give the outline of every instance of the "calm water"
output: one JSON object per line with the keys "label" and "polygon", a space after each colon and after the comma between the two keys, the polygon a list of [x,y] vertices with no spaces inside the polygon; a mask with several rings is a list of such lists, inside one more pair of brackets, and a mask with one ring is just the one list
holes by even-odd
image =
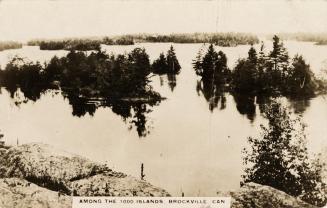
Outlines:
{"label": "calm water", "polygon": [[[146,125],[150,133],[145,138],[139,138],[135,126],[131,125],[129,120],[124,121],[109,108],[99,107],[93,116],[87,114],[82,117],[73,116],[71,107],[68,100],[63,98],[60,93],[49,92],[35,102],[30,101],[17,107],[6,90],[2,89],[0,96],[0,130],[5,134],[6,142],[10,144],[36,142],[47,143],[68,151],[76,153],[100,162],[107,162],[110,167],[139,178],[141,163],[144,163],[145,179],[155,185],[167,189],[171,194],[179,196],[183,192],[188,196],[213,196],[219,190],[225,190],[239,187],[240,177],[242,173],[242,157],[241,150],[247,145],[246,137],[259,134],[259,125],[267,123],[260,114],[258,106],[254,106],[255,112],[251,116],[243,115],[239,111],[244,103],[227,94],[225,108],[220,104],[210,112],[208,103],[201,92],[197,92],[196,88],[198,79],[192,68],[191,63],[199,49],[208,47],[201,44],[174,44],[177,56],[182,67],[182,71],[176,78],[176,85],[172,91],[165,76],[161,77],[157,76],[152,77],[152,87],[167,99],[149,109],[153,110],[146,115],[147,121]],[[306,102],[285,102],[291,109],[303,113],[303,119],[307,124],[308,144],[309,150],[313,153],[318,153],[323,147],[327,147],[327,101],[322,95]],[[302,54],[311,65],[314,72],[318,73],[326,66],[327,58],[327,46],[316,46],[311,43],[291,42],[285,42],[291,56],[297,53]],[[64,56],[67,51],[41,51],[36,47],[24,47],[23,49],[11,50],[0,52],[0,63],[3,67],[15,54],[33,61],[48,61],[53,55]],[[133,46],[103,46],[108,52],[119,53],[127,52],[138,46],[145,47],[152,60],[158,57],[160,52],[166,52],[171,44],[153,44],[147,43]],[[233,48],[222,48],[229,59],[229,66],[232,67],[238,58],[245,57],[250,46],[240,46]],[[269,51],[272,45],[268,41],[265,45]]]}

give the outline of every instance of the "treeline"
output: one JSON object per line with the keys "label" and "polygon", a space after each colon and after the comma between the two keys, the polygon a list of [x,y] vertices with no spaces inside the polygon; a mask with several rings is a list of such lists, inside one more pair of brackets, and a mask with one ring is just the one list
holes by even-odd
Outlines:
{"label": "treeline", "polygon": [[183,43],[211,43],[216,45],[228,47],[240,45],[255,44],[259,42],[258,37],[254,35],[245,33],[192,33],[188,34],[177,34],[163,35],[141,34],[137,34],[116,36],[99,38],[70,39],[54,40],[34,40],[28,41],[27,45],[32,46],[40,46],[40,50],[82,50],[80,51],[89,50],[98,50],[102,44],[107,45],[132,45],[138,42],[160,42]]}
{"label": "treeline", "polygon": [[274,95],[278,96],[279,95],[293,97],[309,97],[315,95],[316,92],[325,87],[314,75],[309,66],[305,61],[302,56],[297,55],[291,60],[286,49],[283,44],[277,36],[274,36],[273,47],[272,51],[266,54],[264,51],[264,45],[262,44],[259,53],[252,47],[250,49],[248,53],[248,57],[237,61],[236,66],[233,70],[228,69],[226,63],[226,55],[221,51],[215,52],[212,44],[204,56],[200,52],[193,64],[197,74],[201,76],[203,82],[215,83],[220,89],[223,88],[233,93],[252,95],[263,95],[267,96]]}
{"label": "treeline", "polygon": [[185,43],[211,43],[216,45],[228,47],[240,45],[255,44],[259,42],[259,39],[255,35],[244,33],[193,33],[189,34],[185,33],[186,34],[181,34],[159,35],[146,35],[142,37],[144,41],[149,42],[162,42]]}
{"label": "treeline", "polygon": [[101,46],[101,44],[110,45],[133,45],[134,43],[133,39],[130,39],[132,38],[125,36],[127,37],[123,37],[114,39],[107,37],[105,37],[101,39],[74,39],[52,40],[32,40],[27,43],[27,45],[32,46],[40,46],[41,51],[42,50],[77,50],[81,51],[94,50],[100,50]]}
{"label": "treeline", "polygon": [[[317,46],[318,45],[326,45],[327,43],[327,33],[281,33],[277,35],[284,40],[293,40],[309,42],[315,42]],[[272,35],[271,37],[268,38],[272,38]]]}
{"label": "treeline", "polygon": [[22,48],[22,44],[18,42],[12,41],[0,41],[0,51],[11,49],[17,49]]}

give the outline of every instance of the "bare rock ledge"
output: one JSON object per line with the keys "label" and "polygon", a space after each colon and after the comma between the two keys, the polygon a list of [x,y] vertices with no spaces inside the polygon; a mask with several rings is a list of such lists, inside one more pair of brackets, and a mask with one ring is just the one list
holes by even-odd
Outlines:
{"label": "bare rock ledge", "polygon": [[[8,148],[0,148],[0,208],[71,208],[71,199],[70,195],[83,196],[170,196],[168,192],[162,189],[123,173],[113,171],[106,166],[89,160],[80,156],[56,149],[48,145],[34,143]],[[308,204],[283,192],[270,187],[252,183],[248,183],[241,188],[235,191],[220,193],[219,196],[232,196],[232,208],[314,208],[314,206]]]}
{"label": "bare rock ledge", "polygon": [[127,175],[123,173],[113,171],[106,166],[89,160],[80,156],[56,149],[48,145],[32,143],[10,148],[6,150],[2,149],[0,152],[0,178],[20,178],[37,185],[60,193],[64,195],[91,196],[169,196],[169,193],[146,182]]}

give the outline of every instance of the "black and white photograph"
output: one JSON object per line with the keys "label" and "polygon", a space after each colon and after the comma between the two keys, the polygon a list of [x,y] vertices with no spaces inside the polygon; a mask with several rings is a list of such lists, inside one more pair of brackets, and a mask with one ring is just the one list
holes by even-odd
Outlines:
{"label": "black and white photograph", "polygon": [[[144,208],[154,201],[152,197],[228,197],[231,201],[230,208],[310,208],[327,207],[327,0],[0,0],[0,208],[72,208],[73,197],[146,197]],[[201,206],[191,204],[188,208],[197,208]],[[87,207],[93,208],[94,199]]]}

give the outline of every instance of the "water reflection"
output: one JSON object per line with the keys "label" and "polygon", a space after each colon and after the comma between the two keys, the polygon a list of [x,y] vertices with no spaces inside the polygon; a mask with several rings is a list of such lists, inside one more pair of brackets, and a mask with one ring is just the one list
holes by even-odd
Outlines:
{"label": "water reflection", "polygon": [[135,128],[140,138],[147,136],[150,132],[151,127],[148,116],[146,115],[152,112],[152,107],[159,104],[160,101],[155,101],[146,103],[142,102],[128,101],[112,101],[104,99],[87,97],[82,96],[74,91],[52,90],[48,90],[41,92],[35,92],[38,93],[37,99],[31,99],[30,95],[29,93],[33,91],[27,93],[18,88],[14,91],[10,91],[5,88],[0,88],[0,94],[4,90],[8,91],[9,94],[15,105],[19,107],[21,104],[25,104],[29,102],[29,101],[36,102],[41,99],[42,95],[52,95],[61,94],[65,100],[66,98],[69,104],[72,108],[72,115],[80,118],[86,115],[94,116],[95,112],[101,107],[107,108],[111,108],[112,112],[120,116],[124,122],[129,122],[129,129],[131,130]]}
{"label": "water reflection", "polygon": [[217,85],[213,82],[209,82],[201,80],[199,81],[197,81],[196,90],[199,96],[201,93],[209,104],[209,109],[212,113],[213,111],[213,110],[219,106],[219,109],[222,110],[226,108],[226,98],[224,88]]}
{"label": "water reflection", "polygon": [[256,95],[252,94],[232,93],[227,91],[225,87],[217,85],[211,82],[206,82],[202,80],[198,80],[196,84],[196,91],[199,96],[203,96],[207,102],[210,110],[212,113],[216,108],[223,111],[226,107],[226,97],[229,93],[233,97],[237,110],[241,115],[245,115],[252,124],[256,117],[256,107],[258,106],[260,113],[264,113],[264,109],[263,106],[269,104],[276,98],[281,98],[287,100],[291,109],[293,109],[294,113],[302,115],[310,106],[310,100],[312,99],[306,98],[296,99],[288,97],[278,96]]}
{"label": "water reflection", "polygon": [[133,102],[126,101],[122,101],[112,102],[108,100],[103,100],[89,99],[81,98],[75,95],[71,95],[70,97],[66,96],[69,100],[70,105],[72,106],[73,110],[72,114],[75,116],[82,117],[87,113],[92,116],[93,116],[96,110],[100,107],[110,107],[114,113],[118,115],[122,118],[124,122],[128,122],[130,124],[129,127],[130,130],[135,127],[139,137],[143,137],[147,136],[150,132],[151,127],[149,123],[146,115],[152,111],[151,107],[157,104],[157,102],[153,103]]}
{"label": "water reflection", "polygon": [[198,95],[202,94],[208,103],[211,112],[220,105],[220,109],[225,109],[226,105],[225,93],[231,94],[234,98],[238,112],[243,115],[246,115],[249,120],[253,123],[256,113],[256,104],[259,104],[259,109],[263,112],[260,105],[264,104],[274,97],[283,97],[289,99],[295,112],[301,115],[310,104],[309,99],[326,90],[326,84],[320,79],[316,78],[311,69],[302,56],[297,55],[292,59],[290,59],[287,50],[277,36],[274,35],[273,50],[266,55],[264,51],[264,44],[262,43],[259,55],[253,46],[250,47],[247,59],[238,59],[233,70],[230,70],[227,65],[227,55],[222,51],[216,52],[215,47],[211,44],[208,48],[205,54],[203,54],[203,48],[200,49],[193,63],[193,67],[197,76],[201,76],[201,80],[197,82],[196,87]]}
{"label": "water reflection", "polygon": [[159,75],[159,78],[160,86],[164,86],[165,84],[166,82],[168,86],[171,91],[172,92],[173,92],[177,85],[177,81],[176,74],[170,73],[168,73],[164,75]]}
{"label": "water reflection", "polygon": [[233,97],[236,104],[236,107],[239,113],[243,115],[246,115],[248,119],[252,122],[254,121],[256,115],[256,111],[255,96],[253,95],[247,95],[235,93],[234,95],[233,93]]}
{"label": "water reflection", "polygon": [[[28,102],[28,100],[35,101],[39,100],[43,94],[54,89],[60,89],[64,98],[68,99],[69,103],[72,107],[72,112],[73,116],[81,117],[88,113],[92,117],[99,107],[111,107],[115,109],[121,109],[121,115],[125,121],[129,116],[131,119],[130,123],[136,127],[139,136],[146,136],[149,132],[146,124],[147,120],[145,114],[150,112],[147,105],[152,106],[159,103],[162,98],[159,93],[155,92],[149,84],[149,75],[151,70],[149,57],[144,48],[136,48],[128,54],[113,56],[99,50],[91,53],[71,51],[64,57],[59,58],[55,56],[51,59],[49,63],[42,65],[38,62],[25,62],[22,58],[16,57],[12,59],[0,73],[0,84],[7,89],[17,105]],[[170,86],[174,86],[174,78],[170,78]],[[19,90],[23,94],[22,98],[17,91]]]}
{"label": "water reflection", "polygon": [[99,106],[96,102],[92,102],[92,100],[84,97],[82,97],[75,93],[71,92],[65,92],[64,95],[64,97],[68,99],[69,103],[72,107],[72,115],[74,116],[81,117],[87,114],[87,113],[91,116],[93,116],[96,110]]}
{"label": "water reflection", "polygon": [[171,91],[173,92],[177,84],[176,75],[171,73],[169,73],[168,75],[167,73],[168,84]]}
{"label": "water reflection", "polygon": [[310,105],[310,99],[294,99],[290,98],[288,99],[292,108],[296,114],[303,114]]}

